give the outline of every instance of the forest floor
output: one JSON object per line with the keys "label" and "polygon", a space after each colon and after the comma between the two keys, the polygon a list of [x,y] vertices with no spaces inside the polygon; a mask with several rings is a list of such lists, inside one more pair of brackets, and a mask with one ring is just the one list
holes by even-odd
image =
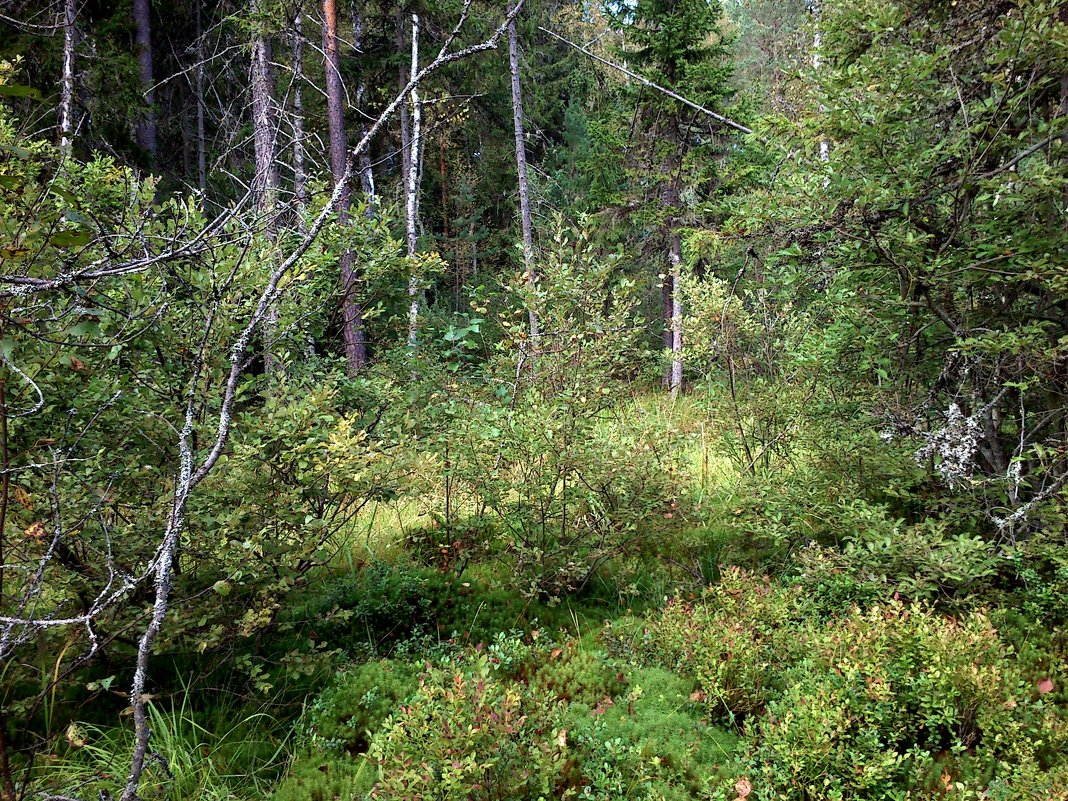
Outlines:
{"label": "forest floor", "polygon": [[[860,501],[846,496],[811,506],[793,522],[812,538],[789,533],[782,504],[832,485],[814,487],[797,451],[754,479],[722,428],[713,426],[699,401],[646,397],[628,401],[623,415],[642,438],[681,437],[684,447],[677,499],[659,513],[664,525],[605,562],[583,586],[547,597],[522,592],[506,553],[476,549],[475,532],[457,527],[435,539],[440,523],[425,510],[442,506],[434,492],[368,504],[336,547],[336,558],[285,598],[274,629],[238,646],[225,659],[162,654],[162,682],[172,690],[152,705],[154,748],[167,759],[148,768],[143,799],[318,801],[365,798],[833,799],[844,798],[1065,798],[1066,711],[1064,639],[1059,626],[1038,626],[1021,596],[944,588],[932,596],[907,598],[905,581],[854,574],[842,567],[843,542],[818,544],[820,528],[861,525],[846,512]],[[64,748],[37,769],[40,786],[103,789],[121,773],[132,735],[112,717],[97,715],[69,727]]]}

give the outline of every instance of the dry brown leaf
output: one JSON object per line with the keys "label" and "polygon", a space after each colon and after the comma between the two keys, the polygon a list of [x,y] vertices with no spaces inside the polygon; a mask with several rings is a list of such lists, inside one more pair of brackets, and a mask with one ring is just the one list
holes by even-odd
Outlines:
{"label": "dry brown leaf", "polygon": [[35,521],[25,530],[24,534],[28,539],[41,540],[45,539],[46,535],[46,531],[44,525],[39,521]]}
{"label": "dry brown leaf", "polygon": [[76,723],[70,723],[67,728],[65,734],[65,739],[71,747],[78,748],[84,747],[88,742],[83,731]]}
{"label": "dry brown leaf", "polygon": [[14,501],[28,511],[32,511],[34,507],[31,496],[21,487],[17,486],[13,487],[12,496]]}
{"label": "dry brown leaf", "polygon": [[742,801],[752,793],[752,784],[745,776],[735,784],[735,790],[738,794],[736,801]]}

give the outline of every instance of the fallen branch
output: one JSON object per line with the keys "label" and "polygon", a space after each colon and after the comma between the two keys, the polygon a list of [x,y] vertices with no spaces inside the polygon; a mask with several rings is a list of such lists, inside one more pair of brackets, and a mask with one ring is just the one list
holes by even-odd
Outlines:
{"label": "fallen branch", "polygon": [[661,86],[628,68],[610,61],[544,27],[539,26],[540,30],[600,63],[617,70],[648,87],[660,92],[709,117],[727,126],[746,134],[753,134],[753,130],[725,116],[704,107],[667,88]]}

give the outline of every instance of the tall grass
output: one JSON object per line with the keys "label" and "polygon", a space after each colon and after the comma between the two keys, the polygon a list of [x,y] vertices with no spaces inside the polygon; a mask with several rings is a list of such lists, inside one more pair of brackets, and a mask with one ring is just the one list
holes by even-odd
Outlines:
{"label": "tall grass", "polygon": [[[148,709],[151,730],[150,757],[138,791],[142,801],[241,801],[266,797],[288,758],[288,737],[273,738],[275,719],[264,712],[252,712],[213,731],[198,720],[185,693],[181,704],[165,708],[150,702]],[[123,785],[134,741],[132,725],[105,728],[87,724],[71,724],[67,731],[63,751],[43,760],[32,777],[30,794],[60,794],[88,798],[107,798]],[[213,717],[223,721],[228,717],[224,711],[216,710]]]}

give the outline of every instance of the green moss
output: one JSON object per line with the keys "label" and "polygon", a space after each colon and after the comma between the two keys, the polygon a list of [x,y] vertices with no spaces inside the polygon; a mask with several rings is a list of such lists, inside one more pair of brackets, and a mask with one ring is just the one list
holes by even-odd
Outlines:
{"label": "green moss", "polygon": [[271,797],[271,801],[360,801],[372,787],[375,775],[374,765],[362,758],[354,760],[318,751],[313,751],[294,761],[286,777],[278,786]]}
{"label": "green moss", "polygon": [[310,741],[327,750],[343,750],[353,755],[364,753],[367,749],[371,735],[397,706],[418,689],[418,670],[410,664],[388,660],[380,660],[363,665],[340,675],[333,685],[320,695],[309,709],[306,727]]}

